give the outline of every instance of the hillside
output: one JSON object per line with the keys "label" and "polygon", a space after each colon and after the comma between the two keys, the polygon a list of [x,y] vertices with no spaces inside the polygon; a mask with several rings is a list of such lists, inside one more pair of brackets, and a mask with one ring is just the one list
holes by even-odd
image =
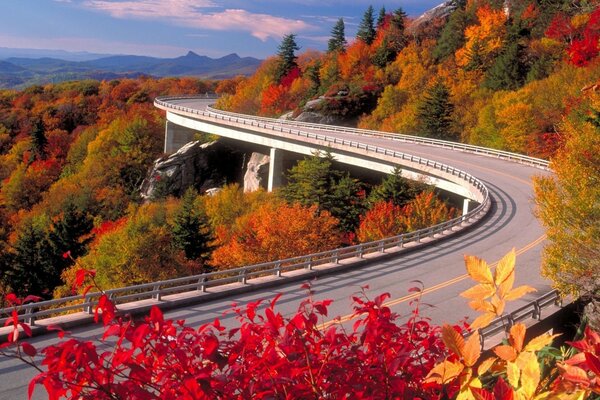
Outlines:
{"label": "hillside", "polygon": [[346,44],[343,19],[333,27],[328,51],[324,53],[281,54],[264,62],[255,75],[239,84],[220,100],[220,107],[244,113],[278,116],[290,112],[293,117],[320,122],[350,123],[365,128],[448,139],[548,158],[562,143],[557,131],[565,113],[580,99],[580,89],[600,79],[598,40],[600,33],[599,1],[573,2],[565,0],[540,1],[450,0],[413,21],[400,10],[382,14],[377,22],[365,13],[358,36]]}
{"label": "hillside", "polygon": [[24,87],[34,84],[54,83],[69,80],[96,79],[113,79],[146,75],[155,77],[178,76],[191,76],[206,79],[219,79],[228,78],[240,75],[251,75],[260,63],[258,59],[247,57],[241,58],[236,53],[215,59],[190,52],[184,56],[173,58],[158,58],[141,56],[119,55],[98,58],[93,60],[73,61],[51,57],[32,58],[28,57],[9,57],[0,62],[0,88],[7,88]]}

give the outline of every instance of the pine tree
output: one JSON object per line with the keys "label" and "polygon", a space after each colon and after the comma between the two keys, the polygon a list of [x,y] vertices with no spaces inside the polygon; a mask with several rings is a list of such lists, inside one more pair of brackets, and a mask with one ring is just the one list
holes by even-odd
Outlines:
{"label": "pine tree", "polygon": [[527,73],[527,69],[523,62],[522,51],[522,46],[516,41],[512,41],[496,59],[494,63],[487,72],[485,77],[484,86],[493,90],[516,90],[524,84]]}
{"label": "pine tree", "polygon": [[441,33],[440,37],[433,50],[432,54],[436,61],[439,62],[454,54],[459,49],[465,44],[465,37],[464,33],[468,20],[466,12],[462,9],[458,7],[450,16]]}
{"label": "pine tree", "polygon": [[356,38],[361,40],[365,43],[369,45],[374,41],[376,35],[376,31],[374,25],[374,10],[372,6],[370,6],[365,13],[359,27]]}
{"label": "pine tree", "polygon": [[364,201],[359,195],[362,185],[355,179],[351,178],[348,174],[333,168],[333,158],[330,153],[326,153],[322,156],[317,155],[302,160],[287,173],[288,184],[280,190],[280,194],[289,203],[299,203],[304,206],[318,205],[318,211],[326,211],[339,220],[341,229],[347,232],[353,231],[357,226],[359,217],[365,209]]}
{"label": "pine tree", "polygon": [[454,106],[450,100],[450,92],[444,83],[439,79],[426,93],[423,103],[419,106],[418,113],[418,118],[422,126],[423,132],[426,136],[444,139],[455,139],[455,135],[452,131],[452,115],[454,110]]}
{"label": "pine tree", "polygon": [[386,10],[384,6],[383,5],[379,12],[376,24],[378,30],[379,29],[383,26],[386,18]]}
{"label": "pine tree", "polygon": [[33,153],[35,158],[40,159],[44,159],[46,155],[46,149],[48,142],[45,133],[45,129],[44,124],[41,118],[37,118],[32,122],[31,139],[31,149]]}
{"label": "pine tree", "polygon": [[404,32],[405,26],[405,20],[407,17],[407,15],[402,8],[397,8],[392,15],[391,22],[393,26],[401,32]]}
{"label": "pine tree", "polygon": [[296,36],[295,34],[289,34],[285,35],[281,43],[278,48],[278,52],[279,62],[278,69],[276,75],[276,79],[278,82],[290,72],[293,68],[297,67],[295,51],[300,49],[295,40]]}
{"label": "pine tree", "polygon": [[369,196],[369,203],[374,204],[380,202],[391,202],[397,206],[404,206],[416,197],[420,193],[427,189],[427,185],[417,182],[415,182],[403,177],[401,168],[397,166],[394,170],[383,179],[380,185],[376,186],[371,192]]}
{"label": "pine tree", "polygon": [[180,208],[175,216],[172,228],[173,238],[173,242],[176,247],[184,251],[185,257],[189,260],[198,260],[203,263],[207,261],[213,248],[211,245],[213,238],[209,225],[207,216],[196,208],[195,201],[198,195],[197,191],[193,188],[189,188],[184,194],[182,198]]}
{"label": "pine tree", "polygon": [[328,53],[337,52],[344,52],[347,44],[345,36],[345,24],[343,18],[340,18],[332,29],[331,34],[332,35],[328,43]]}

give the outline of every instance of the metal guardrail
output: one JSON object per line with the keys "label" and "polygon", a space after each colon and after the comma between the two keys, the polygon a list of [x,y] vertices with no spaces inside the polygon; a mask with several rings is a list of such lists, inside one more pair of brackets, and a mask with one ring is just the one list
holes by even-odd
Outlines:
{"label": "metal guardrail", "polygon": [[[547,170],[549,169],[549,161],[516,153],[477,146],[442,140],[403,134],[378,131],[322,124],[277,119],[245,115],[247,118],[267,122],[326,131],[348,133],[359,135],[397,140],[411,143],[422,144],[451,149],[457,151],[461,151],[490,156],[524,164]],[[206,110],[209,112],[225,115],[236,116],[244,115],[220,110],[208,106]],[[173,100],[177,98],[169,98],[169,100]],[[166,100],[162,98],[159,100]]]}
{"label": "metal guardrail", "polygon": [[552,291],[547,293],[530,303],[494,320],[485,328],[479,329],[481,345],[482,349],[484,347],[486,338],[490,338],[498,334],[509,331],[512,326],[517,323],[526,321],[530,319],[542,320],[542,310],[552,305],[559,305],[562,301],[557,290]]}

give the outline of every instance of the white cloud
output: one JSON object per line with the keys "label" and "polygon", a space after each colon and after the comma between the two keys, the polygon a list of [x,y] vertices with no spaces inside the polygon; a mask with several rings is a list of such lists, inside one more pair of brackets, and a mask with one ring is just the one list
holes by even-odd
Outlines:
{"label": "white cloud", "polygon": [[200,29],[223,31],[239,31],[248,32],[264,42],[269,38],[279,39],[286,34],[306,31],[316,29],[305,21],[284,18],[266,14],[253,13],[240,9],[227,9],[220,11],[213,11],[209,9],[218,7],[212,0],[172,0],[168,1],[160,0],[87,0],[82,4],[88,8],[107,13],[116,18],[127,19],[125,18],[160,20],[176,25],[180,25]]}

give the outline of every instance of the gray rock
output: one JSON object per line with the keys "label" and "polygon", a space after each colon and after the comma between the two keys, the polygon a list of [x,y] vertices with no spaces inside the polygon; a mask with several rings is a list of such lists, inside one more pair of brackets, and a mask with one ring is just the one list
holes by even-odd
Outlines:
{"label": "gray rock", "polygon": [[200,193],[210,188],[217,187],[228,181],[232,181],[241,166],[241,154],[235,150],[217,141],[202,144],[196,140],[185,145],[174,154],[156,160],[148,175],[141,185],[140,192],[143,199],[148,200],[164,197],[168,195],[180,196],[190,187],[196,187]]}
{"label": "gray rock", "polygon": [[257,190],[260,188],[265,186],[264,184],[268,179],[270,156],[254,152],[251,155],[246,167],[243,185],[244,192],[252,192]]}
{"label": "gray rock", "polygon": [[443,3],[427,11],[413,21],[408,28],[409,33],[413,33],[420,29],[419,28],[428,24],[435,19],[448,17],[457,7],[456,2],[457,1],[451,0]]}

